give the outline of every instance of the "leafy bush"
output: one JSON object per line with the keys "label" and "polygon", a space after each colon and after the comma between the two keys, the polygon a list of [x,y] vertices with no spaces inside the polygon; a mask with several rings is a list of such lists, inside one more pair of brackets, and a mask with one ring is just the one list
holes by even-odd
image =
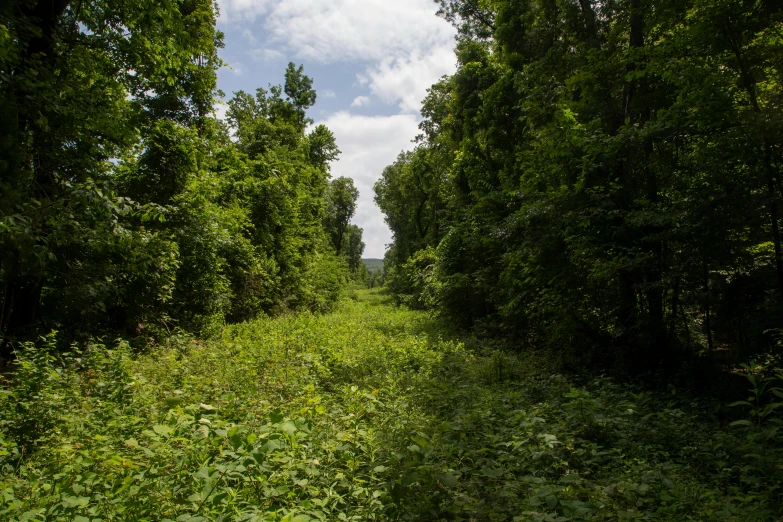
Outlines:
{"label": "leafy bush", "polygon": [[438,289],[436,275],[437,258],[435,249],[429,247],[418,251],[409,258],[403,265],[393,267],[387,277],[388,290],[394,295],[397,301],[413,309],[434,309],[438,300]]}

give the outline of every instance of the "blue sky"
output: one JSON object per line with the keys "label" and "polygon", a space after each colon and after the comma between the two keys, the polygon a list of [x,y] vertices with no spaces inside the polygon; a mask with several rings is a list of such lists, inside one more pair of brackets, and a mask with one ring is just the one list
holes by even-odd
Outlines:
{"label": "blue sky", "polygon": [[219,0],[221,14],[218,26],[225,34],[225,46],[220,55],[230,66],[219,71],[219,86],[228,96],[240,89],[252,93],[257,88],[282,83],[284,69],[289,61],[304,65],[305,73],[313,79],[318,99],[308,115],[318,123],[326,124],[335,134],[342,156],[332,167],[332,176],[351,176],[361,193],[354,222],[364,229],[365,257],[381,258],[392,237],[373,201],[372,187],[385,166],[392,163],[401,150],[413,148],[411,141],[418,132],[420,102],[426,94],[426,89],[443,75],[455,71],[453,27],[435,15],[437,5],[431,0]]}

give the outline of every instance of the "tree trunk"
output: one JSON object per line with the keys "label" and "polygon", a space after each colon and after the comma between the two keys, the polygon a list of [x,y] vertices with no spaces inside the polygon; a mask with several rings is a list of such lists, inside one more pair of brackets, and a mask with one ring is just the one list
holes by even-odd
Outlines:
{"label": "tree trunk", "polygon": [[24,53],[25,58],[29,58],[36,54],[43,53],[47,53],[51,50],[54,31],[60,19],[70,4],[70,0],[40,0],[31,8],[23,9],[23,13],[27,18],[31,19],[36,28],[40,31],[38,35],[31,39]]}
{"label": "tree trunk", "polygon": [[[626,273],[620,276],[621,290],[621,320],[629,330],[643,325],[644,339],[637,339],[634,343],[635,347],[643,352],[638,353],[639,363],[644,366],[649,365],[655,359],[659,359],[658,352],[666,344],[666,330],[664,316],[661,261],[662,255],[662,245],[659,239],[643,244],[643,248],[654,258],[653,265],[643,274]],[[645,165],[644,157],[653,153],[652,143],[647,139],[639,146],[629,146],[623,164],[623,185],[621,192],[623,211],[630,212],[633,208],[633,203],[640,195],[640,191],[652,204],[657,200],[657,180],[654,172],[644,166],[639,170],[640,165]],[[625,86],[622,103],[623,125],[630,125],[636,123],[642,124],[649,119],[650,110],[644,103],[640,104],[636,98],[646,92],[646,83],[642,80],[633,79]],[[642,0],[630,0],[629,54],[633,54],[644,46],[644,21],[642,9]],[[643,295],[647,303],[647,320],[645,325],[638,324],[636,293],[631,285],[642,280],[647,284]],[[639,236],[646,237],[655,232],[649,228],[640,230],[635,228],[627,234],[631,248]],[[627,72],[631,72],[637,69],[636,56],[631,56],[626,67]],[[590,7],[588,2],[583,8]]]}
{"label": "tree trunk", "polygon": [[779,298],[783,301],[783,253],[781,250],[781,240],[779,226],[779,209],[777,201],[778,193],[775,189],[775,181],[771,166],[768,142],[765,140],[764,166],[770,203],[770,212],[771,226],[775,256],[776,269],[778,285]]}
{"label": "tree trunk", "polygon": [[709,283],[709,274],[706,257],[703,260],[704,293],[705,326],[708,343],[708,348],[710,353],[714,352],[713,335],[712,337],[711,318],[710,296]]}
{"label": "tree trunk", "polygon": [[596,21],[596,16],[590,0],[579,0],[580,6],[582,10],[585,22],[585,26],[587,33],[588,40],[594,47],[598,47],[599,42]]}
{"label": "tree trunk", "polygon": [[12,355],[13,346],[16,342],[33,339],[36,331],[41,294],[43,285],[39,277],[33,276],[13,277],[7,284],[3,298],[4,310],[3,322],[0,326],[2,337],[0,341],[0,357],[7,359]]}
{"label": "tree trunk", "polygon": [[671,317],[669,325],[669,334],[668,332],[669,344],[674,341],[676,334],[675,327],[676,329],[676,321],[679,304],[679,295],[680,291],[681,277],[677,276],[674,281],[672,292],[671,307]]}
{"label": "tree trunk", "polygon": [[[20,275],[19,267],[23,262],[17,251],[11,255],[5,252],[3,258],[3,270],[4,274],[2,302],[2,310],[0,314],[0,357],[11,357],[14,342],[33,338],[36,332],[44,275],[41,266],[36,272]],[[53,52],[56,28],[70,4],[70,0],[39,0],[34,3],[21,3],[19,10],[24,22],[34,29],[29,40],[19,42],[22,49],[18,68],[10,73],[16,76],[22,76],[48,68],[50,73],[56,68],[56,58]],[[17,115],[16,122],[18,136],[27,136],[29,123],[36,115],[27,113],[29,89],[19,82],[13,82],[12,87],[12,97],[16,98]],[[32,172],[35,185],[40,189],[49,184],[49,178],[42,173],[40,166]],[[28,154],[33,150],[17,142],[17,146]],[[32,197],[32,193],[28,191],[28,197]]]}

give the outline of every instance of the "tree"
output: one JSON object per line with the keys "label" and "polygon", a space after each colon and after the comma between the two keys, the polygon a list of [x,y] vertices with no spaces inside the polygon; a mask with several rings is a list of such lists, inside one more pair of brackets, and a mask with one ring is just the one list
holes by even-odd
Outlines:
{"label": "tree", "polygon": [[0,129],[0,357],[8,357],[16,343],[57,328],[62,345],[96,335],[129,336],[143,344],[176,326],[200,335],[209,335],[227,320],[244,320],[258,313],[301,307],[325,311],[337,300],[346,269],[343,261],[331,251],[323,224],[329,164],[339,153],[330,130],[320,126],[306,137],[307,110],[316,101],[311,79],[291,64],[286,72],[286,85],[257,90],[255,98],[240,92],[230,102],[228,126],[212,117],[222,33],[215,30],[216,4],[205,0],[138,5],[103,1],[85,3],[10,1],[0,7],[0,115],[9,123]]}
{"label": "tree", "polygon": [[[273,312],[283,306],[304,306],[320,310],[328,309],[340,293],[335,284],[344,274],[343,253],[329,244],[333,230],[328,227],[330,193],[329,174],[330,164],[339,154],[333,133],[322,124],[305,135],[306,111],[316,99],[311,79],[304,74],[303,68],[288,64],[285,86],[270,86],[268,90],[258,89],[254,97],[240,91],[229,101],[228,121],[237,138],[236,148],[249,159],[229,168],[232,179],[226,196],[246,213],[248,224],[246,235],[261,261],[255,269],[256,277],[242,279],[249,283],[236,288],[244,297],[247,308],[253,301],[266,312]],[[252,316],[253,312],[248,309],[242,316]]]}
{"label": "tree", "polygon": [[[783,148],[780,26],[783,10],[775,3],[688,0],[651,3],[643,0],[616,2],[442,0],[440,14],[459,28],[456,74],[435,84],[423,104],[419,148],[388,167],[376,188],[376,198],[395,236],[389,265],[390,281],[403,265],[417,271],[414,253],[435,245],[433,285],[440,310],[468,325],[479,324],[543,343],[635,371],[672,368],[691,352],[723,345],[747,356],[770,345],[768,334],[781,310],[780,181]],[[433,169],[433,157],[439,158],[438,188],[427,201],[438,202],[434,221],[421,221],[415,188]]]}
{"label": "tree", "polygon": [[305,111],[316,103],[316,92],[312,87],[312,80],[307,76],[303,74],[303,67],[301,64],[297,69],[293,63],[289,63],[285,73],[285,82],[284,91],[292,105],[296,111],[296,118],[298,123],[303,126],[313,122],[311,119],[306,118]]}
{"label": "tree", "polygon": [[324,223],[327,230],[331,238],[334,249],[338,255],[342,253],[347,230],[351,219],[354,215],[359,194],[351,178],[343,177],[339,177],[330,182],[326,197],[327,201],[326,213]]}
{"label": "tree", "polygon": [[414,151],[401,153],[394,164],[386,167],[374,187],[376,203],[385,215],[385,220],[392,232],[396,247],[394,264],[400,264],[417,251],[428,246],[435,246],[440,238],[438,213],[443,207],[440,191],[441,186],[448,168],[448,158],[442,154],[440,149],[433,147],[419,147]]}
{"label": "tree", "polygon": [[[3,357],[8,355],[12,342],[33,336],[42,328],[58,327],[66,316],[48,314],[56,308],[78,323],[93,321],[118,296],[110,284],[133,267],[132,281],[145,285],[159,304],[167,299],[171,263],[172,244],[139,225],[139,220],[163,216],[154,205],[141,205],[115,193],[113,160],[131,154],[138,141],[138,129],[143,132],[165,120],[200,129],[212,105],[222,35],[214,29],[216,13],[211,1],[195,0],[187,3],[164,1],[151,6],[100,1],[87,3],[10,1],[0,6],[0,106],[5,123],[0,130],[0,172],[0,220],[0,331]],[[124,254],[126,248],[134,249],[142,266],[127,266],[134,256]],[[154,282],[149,267],[159,266],[162,278]]]}
{"label": "tree", "polygon": [[309,158],[312,164],[323,169],[323,170],[328,171],[331,162],[336,160],[341,152],[337,146],[333,133],[324,125],[318,125],[308,134],[309,150]]}
{"label": "tree", "polygon": [[363,265],[362,256],[365,246],[365,244],[362,240],[363,229],[355,225],[348,225],[345,230],[344,237],[342,254],[345,258],[352,273],[356,274]]}

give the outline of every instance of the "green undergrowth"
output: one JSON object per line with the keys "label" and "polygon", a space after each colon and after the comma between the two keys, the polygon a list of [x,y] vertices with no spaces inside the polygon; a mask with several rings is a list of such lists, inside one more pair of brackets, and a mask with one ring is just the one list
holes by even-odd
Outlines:
{"label": "green undergrowth", "polygon": [[[176,335],[155,353],[134,356],[122,343],[111,347],[95,344],[65,356],[56,354],[53,337],[21,351],[15,373],[0,397],[1,520],[149,520],[367,521],[380,520],[458,521],[703,520],[774,520],[781,515],[781,455],[771,383],[762,391],[760,376],[756,378],[758,398],[731,408],[711,400],[690,398],[675,391],[652,395],[600,377],[578,385],[542,356],[510,354],[475,341],[461,342],[425,313],[393,307],[376,291],[361,291],[332,314],[320,316],[303,313],[226,327],[219,338],[203,342]],[[748,419],[731,426],[729,411]]]}

